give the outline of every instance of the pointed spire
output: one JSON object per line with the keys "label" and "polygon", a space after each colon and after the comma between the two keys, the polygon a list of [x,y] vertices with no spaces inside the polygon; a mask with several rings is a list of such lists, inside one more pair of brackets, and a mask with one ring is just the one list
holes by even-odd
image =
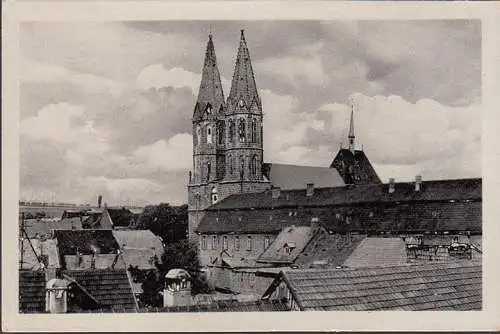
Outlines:
{"label": "pointed spire", "polygon": [[355,151],[355,143],[354,124],[354,116],[353,118],[354,108],[353,103],[354,102],[350,101],[350,106],[351,110],[349,128],[349,132],[348,136],[349,144],[349,149],[353,154]]}
{"label": "pointed spire", "polygon": [[209,103],[213,108],[213,112],[217,112],[219,110],[220,106],[224,104],[224,95],[217,63],[214,45],[211,32],[210,32],[205,54],[205,58],[202,72],[202,76],[197,101],[197,107],[195,110],[194,118],[200,118],[206,107]]}
{"label": "pointed spire", "polygon": [[240,42],[238,50],[232,82],[231,89],[229,96],[228,101],[232,103],[238,103],[241,99],[248,107],[252,102],[255,98],[260,108],[260,100],[256,86],[254,74],[251,63],[250,56],[246,41],[243,28],[241,31]]}

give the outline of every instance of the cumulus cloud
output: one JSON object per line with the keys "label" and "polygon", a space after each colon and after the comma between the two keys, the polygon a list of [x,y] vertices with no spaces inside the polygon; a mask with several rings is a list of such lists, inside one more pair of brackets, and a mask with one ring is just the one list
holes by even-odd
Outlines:
{"label": "cumulus cloud", "polygon": [[103,77],[87,73],[83,73],[72,71],[62,67],[48,64],[43,64],[24,58],[21,61],[21,66],[20,81],[26,83],[43,83],[52,84],[71,85],[87,94],[97,94],[102,93],[117,96],[121,93],[125,85],[117,81]]}

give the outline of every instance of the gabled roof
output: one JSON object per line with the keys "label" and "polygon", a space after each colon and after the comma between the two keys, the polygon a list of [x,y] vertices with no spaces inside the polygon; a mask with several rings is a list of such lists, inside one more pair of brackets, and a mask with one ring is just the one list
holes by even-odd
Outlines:
{"label": "gabled roof", "polygon": [[164,251],[162,242],[160,238],[152,233],[150,230],[114,230],[113,234],[119,245],[126,265],[138,266],[139,269],[156,269],[154,261],[155,255],[159,262]]}
{"label": "gabled roof", "polygon": [[[336,169],[342,177],[345,183],[352,184],[376,184],[381,183],[381,181],[363,150],[354,150],[354,154],[348,149],[340,149],[329,167]],[[351,174],[349,172],[349,167],[353,168],[350,170]]]}
{"label": "gabled roof", "polygon": [[101,270],[67,270],[63,272],[64,277],[71,281],[74,280],[86,290],[98,303],[98,308],[102,309],[133,310],[137,307],[130,283],[125,269],[120,269],[112,270],[105,269]]}
{"label": "gabled roof", "polygon": [[[292,264],[294,261],[314,235],[315,232],[311,226],[291,226],[283,229],[273,242],[271,244],[257,260],[257,262],[283,264]],[[289,252],[285,250],[286,247],[290,247]]]}
{"label": "gabled roof", "polygon": [[[42,265],[38,260],[42,261],[43,265],[49,268],[60,268],[60,262],[58,254],[56,240],[54,239],[43,240],[34,238],[28,239],[24,238],[20,240],[20,245],[19,260],[21,261],[22,256],[22,263],[20,263],[20,268],[23,269],[35,270],[42,269]],[[46,260],[42,258],[46,256]]]}
{"label": "gabled roof", "polygon": [[343,265],[350,268],[371,267],[403,265],[407,263],[406,250],[406,243],[399,237],[367,237],[369,238],[364,238],[345,261]]}
{"label": "gabled roof", "polygon": [[265,163],[263,166],[263,174],[271,182],[273,186],[281,188],[282,190],[303,189],[310,183],[314,184],[314,187],[320,188],[329,187],[339,187],[344,185],[342,178],[336,170],[331,168],[310,166],[293,165],[270,163]]}
{"label": "gabled roof", "polygon": [[45,273],[42,271],[20,270],[19,273],[19,313],[41,313],[45,312]]}
{"label": "gabled roof", "polygon": [[323,228],[321,228],[303,250],[294,262],[299,268],[330,267],[334,267],[341,266],[344,262],[358,246],[361,241],[366,237],[365,235],[351,234],[330,234]]}
{"label": "gabled roof", "polygon": [[482,268],[480,263],[451,263],[435,265],[408,265],[404,266],[355,269],[330,269],[284,270],[263,296],[270,297],[278,286],[277,282],[282,281],[287,285],[294,299],[301,310],[350,310],[355,311],[378,310],[482,310]]}

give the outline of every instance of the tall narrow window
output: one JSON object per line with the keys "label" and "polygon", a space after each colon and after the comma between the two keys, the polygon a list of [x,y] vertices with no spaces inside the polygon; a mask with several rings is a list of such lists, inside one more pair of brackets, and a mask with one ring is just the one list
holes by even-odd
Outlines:
{"label": "tall narrow window", "polygon": [[245,161],[245,160],[244,156],[241,156],[240,159],[240,179],[243,179],[244,177]]}
{"label": "tall narrow window", "polygon": [[251,142],[253,143],[257,142],[257,123],[256,119],[252,119],[252,125],[251,138]]}
{"label": "tall narrow window", "polygon": [[231,175],[233,175],[234,170],[233,169],[233,160],[231,155],[228,156],[229,173]]}
{"label": "tall narrow window", "polygon": [[257,172],[257,157],[255,154],[252,158],[250,165],[251,174],[252,176],[256,176]]}
{"label": "tall narrow window", "polygon": [[200,126],[198,125],[196,128],[196,144],[198,144],[202,143],[201,130]]}
{"label": "tall narrow window", "polygon": [[213,250],[217,249],[217,237],[215,234],[212,238],[212,248]]}
{"label": "tall narrow window", "polygon": [[209,162],[211,161],[207,162],[207,173],[206,177],[207,181],[209,181],[211,176],[211,162]]}
{"label": "tall narrow window", "polygon": [[207,247],[206,236],[202,236],[201,241],[201,247],[204,251]]}
{"label": "tall narrow window", "polygon": [[235,237],[235,241],[234,245],[235,251],[239,251],[240,249],[240,240],[239,236],[237,236]]}
{"label": "tall narrow window", "polygon": [[227,236],[223,236],[223,250],[227,250],[228,248],[228,240]]}
{"label": "tall narrow window", "polygon": [[235,124],[233,120],[231,119],[229,122],[229,141],[233,141],[234,140],[235,132]]}
{"label": "tall narrow window", "polygon": [[239,121],[238,128],[239,141],[243,143],[246,139],[246,124],[244,119],[240,119]]}
{"label": "tall narrow window", "polygon": [[209,125],[207,128],[207,143],[211,144],[212,142],[212,129]]}
{"label": "tall narrow window", "polygon": [[218,144],[221,145],[224,143],[225,139],[225,123],[222,119],[221,121],[218,121],[217,128],[217,132]]}
{"label": "tall narrow window", "polygon": [[247,241],[247,250],[250,251],[252,250],[252,237],[250,236],[248,236]]}

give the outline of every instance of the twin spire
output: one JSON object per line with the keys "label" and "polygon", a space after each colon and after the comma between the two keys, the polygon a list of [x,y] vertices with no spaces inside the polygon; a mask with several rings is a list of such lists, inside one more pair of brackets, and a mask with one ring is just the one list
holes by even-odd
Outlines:
{"label": "twin spire", "polygon": [[[206,49],[201,81],[196,105],[193,118],[200,119],[210,104],[214,112],[218,112],[225,103],[222,85],[216,59],[215,50],[211,32],[210,34]],[[249,107],[255,99],[260,107],[260,101],[257,90],[249,52],[244,34],[244,30],[241,31],[240,41],[234,71],[230,93],[227,102],[231,105],[244,103]]]}

